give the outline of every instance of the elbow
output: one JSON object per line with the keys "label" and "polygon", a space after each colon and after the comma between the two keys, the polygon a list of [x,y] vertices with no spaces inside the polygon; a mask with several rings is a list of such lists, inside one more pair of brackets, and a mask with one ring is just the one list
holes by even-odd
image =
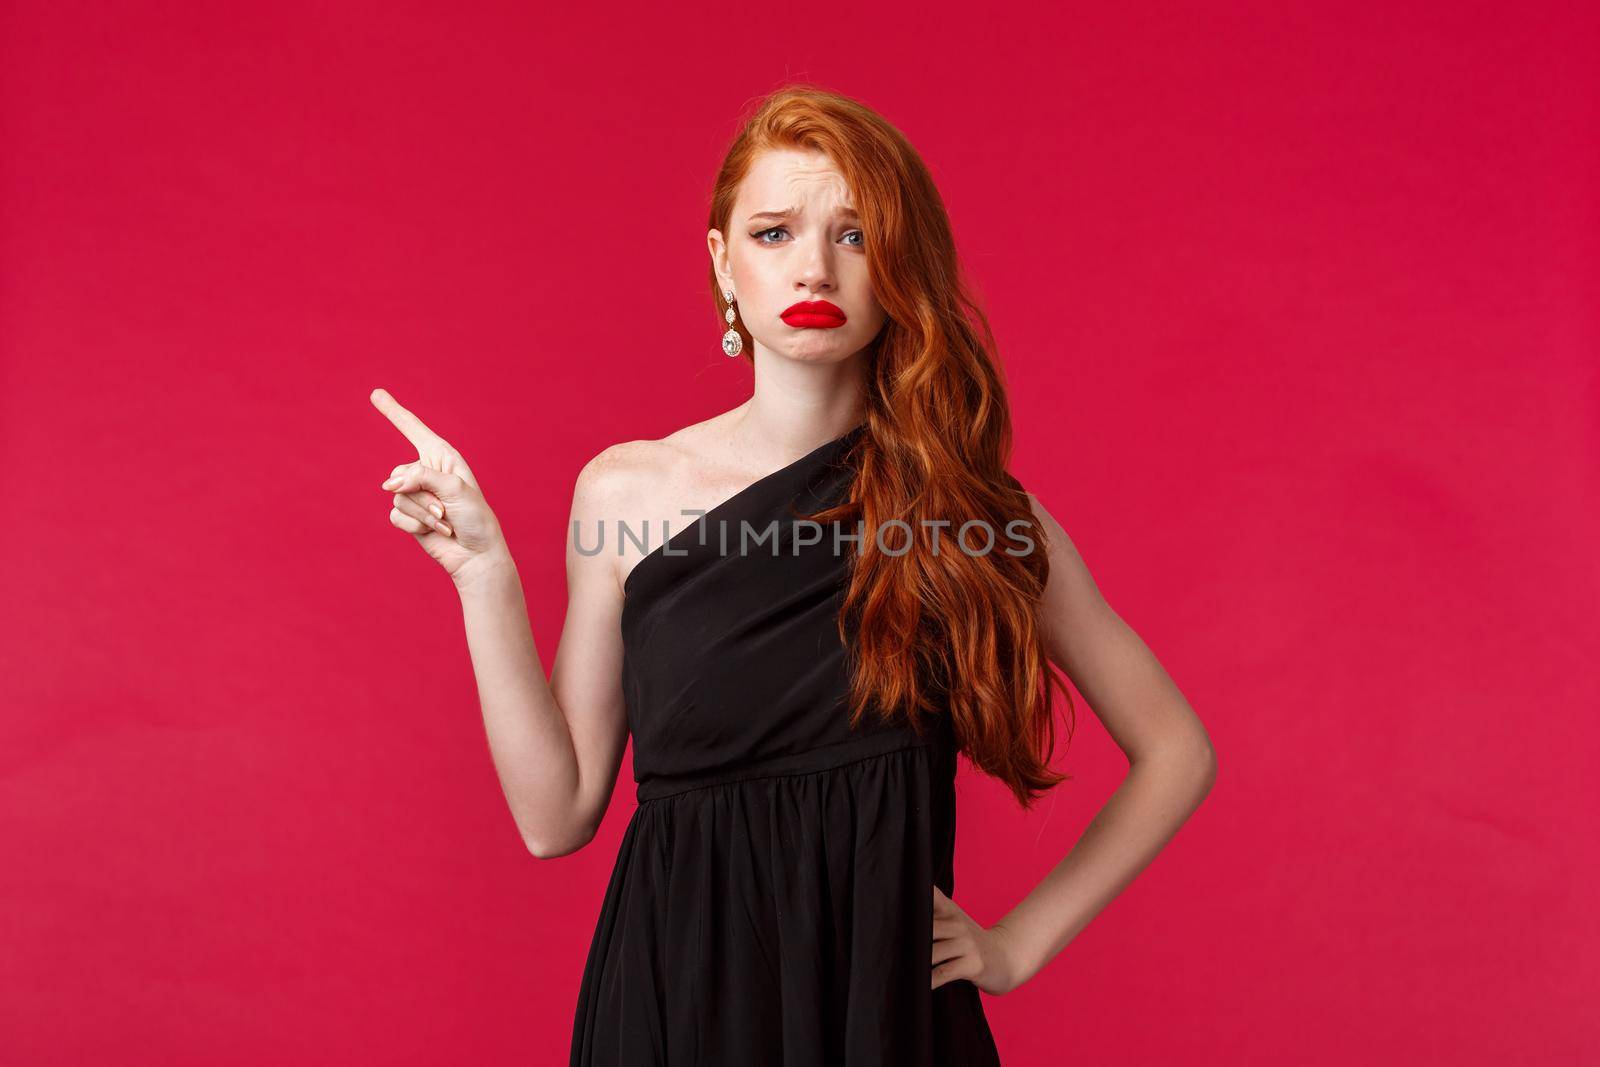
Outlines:
{"label": "elbow", "polygon": [[547,806],[540,810],[538,818],[530,811],[515,820],[526,848],[535,858],[550,859],[565,856],[580,850],[595,838],[606,811],[604,804],[598,808],[584,801],[580,791],[579,795],[552,810]]}
{"label": "elbow", "polygon": [[524,838],[524,842],[530,854],[539,859],[554,859],[569,854],[582,846],[564,846],[545,843],[537,840]]}
{"label": "elbow", "polygon": [[1209,794],[1216,780],[1217,768],[1217,756],[1208,736],[1202,731],[1196,736],[1189,736],[1180,741],[1157,747],[1147,758],[1151,766],[1159,766],[1162,776],[1189,783],[1196,795],[1196,802]]}
{"label": "elbow", "polygon": [[1217,757],[1208,735],[1202,730],[1198,739],[1186,748],[1184,763],[1194,777],[1196,790],[1200,799],[1208,795],[1215,783],[1217,771]]}
{"label": "elbow", "polygon": [[1215,752],[1208,739],[1205,744],[1198,758],[1201,776],[1201,797],[1208,795],[1216,781],[1217,769],[1217,760]]}
{"label": "elbow", "polygon": [[579,851],[593,839],[593,832],[562,838],[541,838],[524,834],[523,839],[526,848],[535,858],[542,859],[558,858]]}

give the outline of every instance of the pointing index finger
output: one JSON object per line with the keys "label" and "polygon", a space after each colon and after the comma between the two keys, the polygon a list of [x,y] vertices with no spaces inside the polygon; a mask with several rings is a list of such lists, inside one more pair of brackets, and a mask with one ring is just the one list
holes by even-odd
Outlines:
{"label": "pointing index finger", "polygon": [[370,396],[371,401],[412,444],[421,452],[427,448],[438,444],[442,440],[409,410],[402,406],[385,389],[379,388],[373,390]]}

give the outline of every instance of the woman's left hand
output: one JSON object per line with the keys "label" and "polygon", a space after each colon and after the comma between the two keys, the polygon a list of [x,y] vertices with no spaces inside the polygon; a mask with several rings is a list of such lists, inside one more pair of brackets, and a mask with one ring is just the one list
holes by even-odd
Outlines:
{"label": "woman's left hand", "polygon": [[994,995],[1009,992],[1024,981],[1016,952],[1003,927],[986,928],[971,918],[950,898],[934,885],[933,898],[932,989],[957,979],[970,979],[981,991]]}

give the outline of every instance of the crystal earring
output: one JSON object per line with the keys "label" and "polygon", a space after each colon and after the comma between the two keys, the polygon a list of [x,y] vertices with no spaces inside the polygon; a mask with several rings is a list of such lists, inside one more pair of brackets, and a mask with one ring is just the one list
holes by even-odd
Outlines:
{"label": "crystal earring", "polygon": [[724,290],[724,296],[729,306],[725,312],[725,320],[729,326],[722,338],[722,347],[725,354],[730,357],[736,357],[741,354],[743,347],[741,334],[733,326],[735,319],[735,312],[733,306],[734,294],[729,290]]}

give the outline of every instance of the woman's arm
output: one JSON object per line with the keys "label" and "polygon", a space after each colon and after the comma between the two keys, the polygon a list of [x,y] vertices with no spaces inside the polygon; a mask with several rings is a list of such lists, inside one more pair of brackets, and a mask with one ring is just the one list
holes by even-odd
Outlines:
{"label": "woman's arm", "polygon": [[991,929],[1003,939],[1015,987],[1037,973],[1151,862],[1208,794],[1216,775],[1216,758],[1206,731],[1181,692],[1143,641],[1105,602],[1070,538],[1036,498],[1033,509],[1049,540],[1050,574],[1043,600],[1050,658],[1065,672],[1130,761],[1129,772],[1069,852],[1032,891]]}
{"label": "woman's arm", "polygon": [[547,859],[576,851],[592,839],[609,805],[627,739],[626,712],[621,688],[620,589],[617,577],[618,557],[612,541],[592,556],[579,553],[574,530],[581,531],[584,545],[593,550],[601,530],[612,526],[604,520],[613,463],[610,448],[586,464],[576,480],[566,542],[567,608],[554,664],[548,683],[533,640],[520,577],[508,552],[491,553],[456,579],[488,743],[502,789],[521,834],[532,854]]}
{"label": "woman's arm", "polygon": [[372,390],[369,399],[417,451],[417,460],[396,466],[381,487],[394,494],[389,522],[406,533],[449,574],[458,589],[489,747],[513,819],[529,850],[541,858],[566,854],[590,841],[608,806],[628,734],[621,686],[621,560],[616,550],[579,553],[576,533],[588,529],[592,546],[605,528],[606,511],[615,511],[619,482],[626,481],[625,446],[612,446],[586,464],[576,480],[566,556],[569,599],[554,669],[547,682],[532,636],[521,581],[498,522],[462,454],[382,388]]}

